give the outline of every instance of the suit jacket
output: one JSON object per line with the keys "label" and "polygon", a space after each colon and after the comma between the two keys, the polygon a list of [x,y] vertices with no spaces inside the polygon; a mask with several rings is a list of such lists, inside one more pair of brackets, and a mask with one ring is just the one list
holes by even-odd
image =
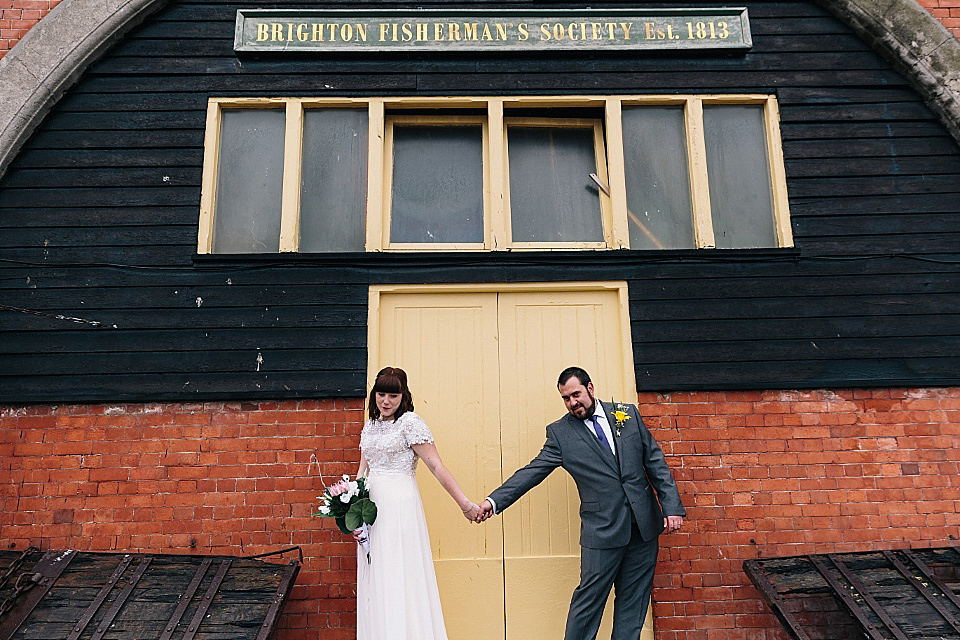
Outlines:
{"label": "suit jacket", "polygon": [[574,478],[580,498],[581,535],[580,545],[590,548],[612,548],[626,545],[630,541],[632,522],[636,523],[644,540],[648,540],[662,533],[664,515],[685,515],[676,484],[668,468],[662,451],[643,423],[635,406],[625,405],[630,418],[624,422],[619,437],[616,430],[612,404],[600,402],[613,432],[617,456],[606,449],[581,421],[568,414],[547,427],[547,439],[539,454],[527,465],[517,471],[500,487],[490,494],[499,512],[507,508],[532,488],[541,482],[557,467],[562,467]]}

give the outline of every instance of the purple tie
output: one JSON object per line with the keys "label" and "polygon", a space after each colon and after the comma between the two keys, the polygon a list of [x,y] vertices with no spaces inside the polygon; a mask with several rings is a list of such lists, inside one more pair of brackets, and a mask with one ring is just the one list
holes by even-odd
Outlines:
{"label": "purple tie", "polygon": [[602,428],[600,426],[596,414],[590,417],[593,423],[594,429],[599,440],[602,444],[604,448],[612,453],[612,450]]}

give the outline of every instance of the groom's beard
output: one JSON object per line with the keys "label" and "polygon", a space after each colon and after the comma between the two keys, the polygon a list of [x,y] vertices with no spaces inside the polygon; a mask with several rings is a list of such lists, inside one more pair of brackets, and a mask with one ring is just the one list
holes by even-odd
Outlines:
{"label": "groom's beard", "polygon": [[595,397],[588,392],[588,396],[590,399],[590,404],[588,405],[579,404],[571,407],[570,412],[575,418],[582,420],[588,420],[595,414],[596,406]]}

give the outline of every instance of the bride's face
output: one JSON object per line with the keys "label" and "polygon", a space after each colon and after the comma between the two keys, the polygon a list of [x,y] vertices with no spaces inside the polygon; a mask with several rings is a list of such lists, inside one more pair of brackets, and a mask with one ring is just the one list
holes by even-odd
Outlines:
{"label": "bride's face", "polygon": [[376,403],[381,415],[381,419],[385,420],[392,418],[400,404],[401,400],[401,394],[397,393],[392,393],[376,392]]}

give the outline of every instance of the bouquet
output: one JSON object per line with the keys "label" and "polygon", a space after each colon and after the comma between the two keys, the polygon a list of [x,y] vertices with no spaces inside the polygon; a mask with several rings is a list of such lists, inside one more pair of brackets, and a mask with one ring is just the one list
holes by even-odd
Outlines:
{"label": "bouquet", "polygon": [[349,476],[345,473],[340,481],[326,488],[323,495],[317,497],[321,502],[318,512],[312,515],[324,517],[333,517],[338,527],[343,533],[350,535],[359,530],[360,536],[358,542],[364,549],[369,564],[370,562],[369,537],[369,525],[373,524],[377,515],[377,509],[375,504],[369,497],[369,491],[366,486],[366,479],[361,477],[354,481],[350,481]]}

